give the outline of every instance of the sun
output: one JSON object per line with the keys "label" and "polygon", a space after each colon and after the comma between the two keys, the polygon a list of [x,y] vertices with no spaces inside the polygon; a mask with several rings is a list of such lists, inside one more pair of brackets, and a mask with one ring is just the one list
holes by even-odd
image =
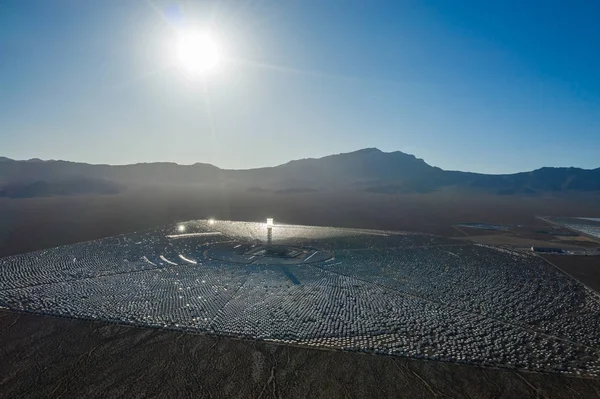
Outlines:
{"label": "sun", "polygon": [[194,32],[190,33],[184,33],[179,35],[176,49],[177,61],[179,66],[187,75],[194,76],[200,76],[213,71],[217,68],[220,62],[221,56],[218,46],[209,34],[197,33]]}

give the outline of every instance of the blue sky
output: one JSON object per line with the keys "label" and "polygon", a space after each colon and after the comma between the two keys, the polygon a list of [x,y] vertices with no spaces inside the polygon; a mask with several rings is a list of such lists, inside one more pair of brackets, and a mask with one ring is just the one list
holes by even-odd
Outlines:
{"label": "blue sky", "polygon": [[[316,157],[368,147],[409,152],[441,168],[491,173],[507,173],[547,166],[600,167],[600,40],[600,3],[591,1],[437,1],[281,1],[249,0],[212,2],[127,0],[81,1],[72,0],[0,1],[0,155],[18,159],[39,158],[118,164],[159,161],[185,163],[205,162],[232,169],[276,165],[295,158]],[[189,79],[170,63],[176,30],[191,29],[210,30],[225,57],[217,69],[202,79]]]}

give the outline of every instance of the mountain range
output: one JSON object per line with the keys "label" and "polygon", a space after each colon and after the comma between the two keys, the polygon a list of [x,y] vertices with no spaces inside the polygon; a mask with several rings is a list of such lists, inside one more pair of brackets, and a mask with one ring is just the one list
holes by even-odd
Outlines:
{"label": "mountain range", "polygon": [[327,156],[322,158],[295,160],[278,166],[244,170],[227,170],[208,164],[181,165],[163,162],[115,166],[36,159],[21,161],[0,157],[0,197],[21,198],[60,195],[95,194],[114,194],[135,186],[196,186],[204,188],[226,188],[259,192],[271,192],[282,195],[331,190],[358,190],[382,194],[422,193],[451,188],[461,190],[472,190],[501,195],[563,193],[600,193],[600,168],[589,170],[577,168],[552,168],[546,167],[532,171],[513,174],[493,175],[455,171],[447,171],[430,165],[415,156],[398,151],[386,153],[373,147],[352,152]]}

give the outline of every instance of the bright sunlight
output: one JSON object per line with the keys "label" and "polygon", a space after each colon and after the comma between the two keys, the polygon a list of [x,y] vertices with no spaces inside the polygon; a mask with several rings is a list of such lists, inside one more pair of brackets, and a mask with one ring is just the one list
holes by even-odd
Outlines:
{"label": "bright sunlight", "polygon": [[177,47],[177,59],[179,67],[188,75],[193,76],[200,76],[213,71],[217,68],[220,62],[221,55],[218,46],[208,34],[191,32],[181,34],[178,38]]}

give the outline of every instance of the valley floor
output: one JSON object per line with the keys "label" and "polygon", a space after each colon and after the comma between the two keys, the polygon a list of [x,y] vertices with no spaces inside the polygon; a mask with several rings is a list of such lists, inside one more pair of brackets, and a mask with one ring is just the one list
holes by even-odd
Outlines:
{"label": "valley floor", "polygon": [[[528,373],[403,358],[310,349],[152,329],[134,328],[103,323],[0,311],[0,397],[240,397],[325,397],[374,398],[378,397],[561,398],[600,397],[600,380],[576,378],[555,374]],[[301,194],[278,199],[266,196],[211,195],[199,192],[133,192],[125,195],[17,200],[0,199],[0,257],[143,229],[175,221],[213,217],[232,220],[262,220],[269,215],[288,223],[417,231],[476,241],[493,245],[499,236],[502,244],[530,245],[529,240],[555,241],[540,234],[486,232],[456,228],[454,224],[472,222],[505,225],[532,225],[534,230],[547,229],[535,216],[542,215],[575,216],[600,216],[598,201],[504,197],[458,197],[450,194],[393,196],[382,195],[329,197],[321,194]],[[598,264],[589,257],[552,256],[547,259],[598,291]],[[573,241],[562,238],[564,246],[574,245]],[[596,245],[582,242],[575,245]]]}
{"label": "valley floor", "polygon": [[129,397],[260,398],[298,397],[303,398],[386,398],[390,397],[423,398],[440,397],[463,398],[553,398],[600,397],[600,380],[577,378],[551,374],[528,373],[374,355],[310,349],[218,337],[186,334],[170,331],[127,327],[102,323],[0,311],[0,396],[8,398],[20,397],[105,398]]}

